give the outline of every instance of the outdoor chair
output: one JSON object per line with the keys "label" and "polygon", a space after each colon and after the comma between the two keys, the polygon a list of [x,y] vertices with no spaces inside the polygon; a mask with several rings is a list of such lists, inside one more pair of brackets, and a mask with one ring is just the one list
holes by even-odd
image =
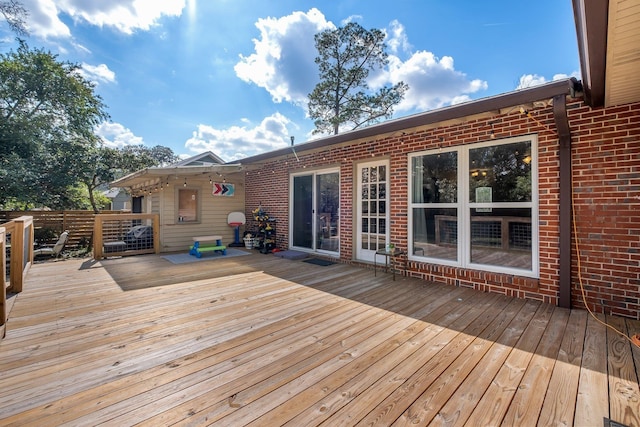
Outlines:
{"label": "outdoor chair", "polygon": [[34,250],[34,256],[45,255],[49,255],[57,258],[60,254],[64,247],[67,242],[69,233],[68,231],[64,231],[59,237],[59,238],[55,245],[42,247]]}

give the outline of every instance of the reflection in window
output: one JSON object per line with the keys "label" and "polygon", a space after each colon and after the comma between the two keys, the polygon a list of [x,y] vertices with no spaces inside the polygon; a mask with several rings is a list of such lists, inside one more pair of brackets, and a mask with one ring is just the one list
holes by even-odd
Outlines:
{"label": "reflection in window", "polygon": [[[411,180],[410,196],[411,200],[412,256],[446,261],[453,265],[499,271],[537,274],[537,263],[538,249],[536,232],[537,208],[535,193],[535,164],[536,140],[532,135],[525,138],[515,138],[491,144],[485,143],[458,147],[450,151],[421,153],[410,156]],[[467,159],[460,165],[458,159]]]}
{"label": "reflection in window", "polygon": [[469,201],[479,203],[485,200],[477,200],[477,196],[487,195],[487,191],[477,191],[478,188],[482,189],[491,188],[491,202],[531,202],[531,141],[524,141],[519,143],[506,144],[484,147],[469,150],[469,173],[470,177],[469,186]]}
{"label": "reflection in window", "polygon": [[436,154],[412,157],[411,173],[412,171],[412,186],[413,190],[412,195],[413,203],[455,203],[457,199],[457,152],[448,152]]}
{"label": "reflection in window", "polygon": [[492,209],[491,213],[477,212],[471,208],[471,262],[475,264],[493,265],[507,267],[511,267],[530,270],[532,266],[532,236],[531,209],[503,209]]}
{"label": "reflection in window", "polygon": [[457,209],[443,209],[413,208],[414,225],[413,234],[414,238],[413,247],[413,255],[450,260],[457,260],[458,230]]}

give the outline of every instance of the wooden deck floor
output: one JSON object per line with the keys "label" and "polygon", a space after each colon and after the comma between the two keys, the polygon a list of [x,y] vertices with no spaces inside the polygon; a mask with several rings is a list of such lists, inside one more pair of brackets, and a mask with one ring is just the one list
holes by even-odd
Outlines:
{"label": "wooden deck floor", "polygon": [[[640,426],[640,351],[596,322],[585,311],[560,309],[536,302],[519,300],[400,277],[394,282],[389,274],[374,275],[372,270],[339,264],[324,267],[259,254],[175,265],[156,255],[98,261],[74,260],[36,264],[30,272],[24,292],[18,296],[10,316],[6,338],[0,344],[0,425],[33,426],[72,425],[222,425],[226,426],[395,425],[556,425],[601,426],[605,417],[629,426]],[[640,322],[611,317],[601,318],[623,330],[640,331]]]}

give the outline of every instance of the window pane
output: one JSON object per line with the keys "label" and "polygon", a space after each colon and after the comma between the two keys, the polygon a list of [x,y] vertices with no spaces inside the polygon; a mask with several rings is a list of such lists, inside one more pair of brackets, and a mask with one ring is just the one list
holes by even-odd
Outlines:
{"label": "window pane", "polygon": [[412,203],[453,203],[457,202],[457,152],[446,152],[437,154],[425,155],[412,158]]}
{"label": "window pane", "polygon": [[413,255],[444,259],[449,260],[457,260],[458,228],[457,209],[452,209],[413,208]]}
{"label": "window pane", "polygon": [[365,168],[362,169],[362,182],[365,183],[369,182],[369,169],[365,167]]}
{"label": "window pane", "polygon": [[469,186],[470,190],[469,199],[470,203],[515,202],[528,202],[532,200],[531,189],[531,168],[532,164],[531,141],[522,142],[478,148],[469,150]]}
{"label": "window pane", "polygon": [[198,191],[190,189],[178,189],[178,222],[193,222],[198,220],[197,212],[198,200]]}
{"label": "window pane", "polygon": [[378,169],[378,180],[379,182],[383,182],[386,181],[386,166],[379,166]]}
{"label": "window pane", "polygon": [[471,262],[478,264],[484,264],[528,270],[532,270],[532,242],[531,209],[518,209],[493,208],[491,212],[479,212],[475,209],[471,209]]}

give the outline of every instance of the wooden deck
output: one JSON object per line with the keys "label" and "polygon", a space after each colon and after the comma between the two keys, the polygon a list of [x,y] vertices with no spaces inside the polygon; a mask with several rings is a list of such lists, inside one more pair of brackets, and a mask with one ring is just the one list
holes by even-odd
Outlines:
{"label": "wooden deck", "polygon": [[[640,426],[640,350],[596,322],[585,311],[560,309],[552,306],[400,277],[392,282],[390,274],[374,275],[372,270],[339,264],[324,267],[257,254],[175,265],[155,254],[102,261],[68,260],[34,265],[9,317],[6,338],[0,342],[0,425],[32,426],[73,425],[221,425],[225,426],[396,425],[557,425],[602,426],[605,417],[628,426]],[[606,321],[625,331],[640,332],[639,322],[607,316]]]}

